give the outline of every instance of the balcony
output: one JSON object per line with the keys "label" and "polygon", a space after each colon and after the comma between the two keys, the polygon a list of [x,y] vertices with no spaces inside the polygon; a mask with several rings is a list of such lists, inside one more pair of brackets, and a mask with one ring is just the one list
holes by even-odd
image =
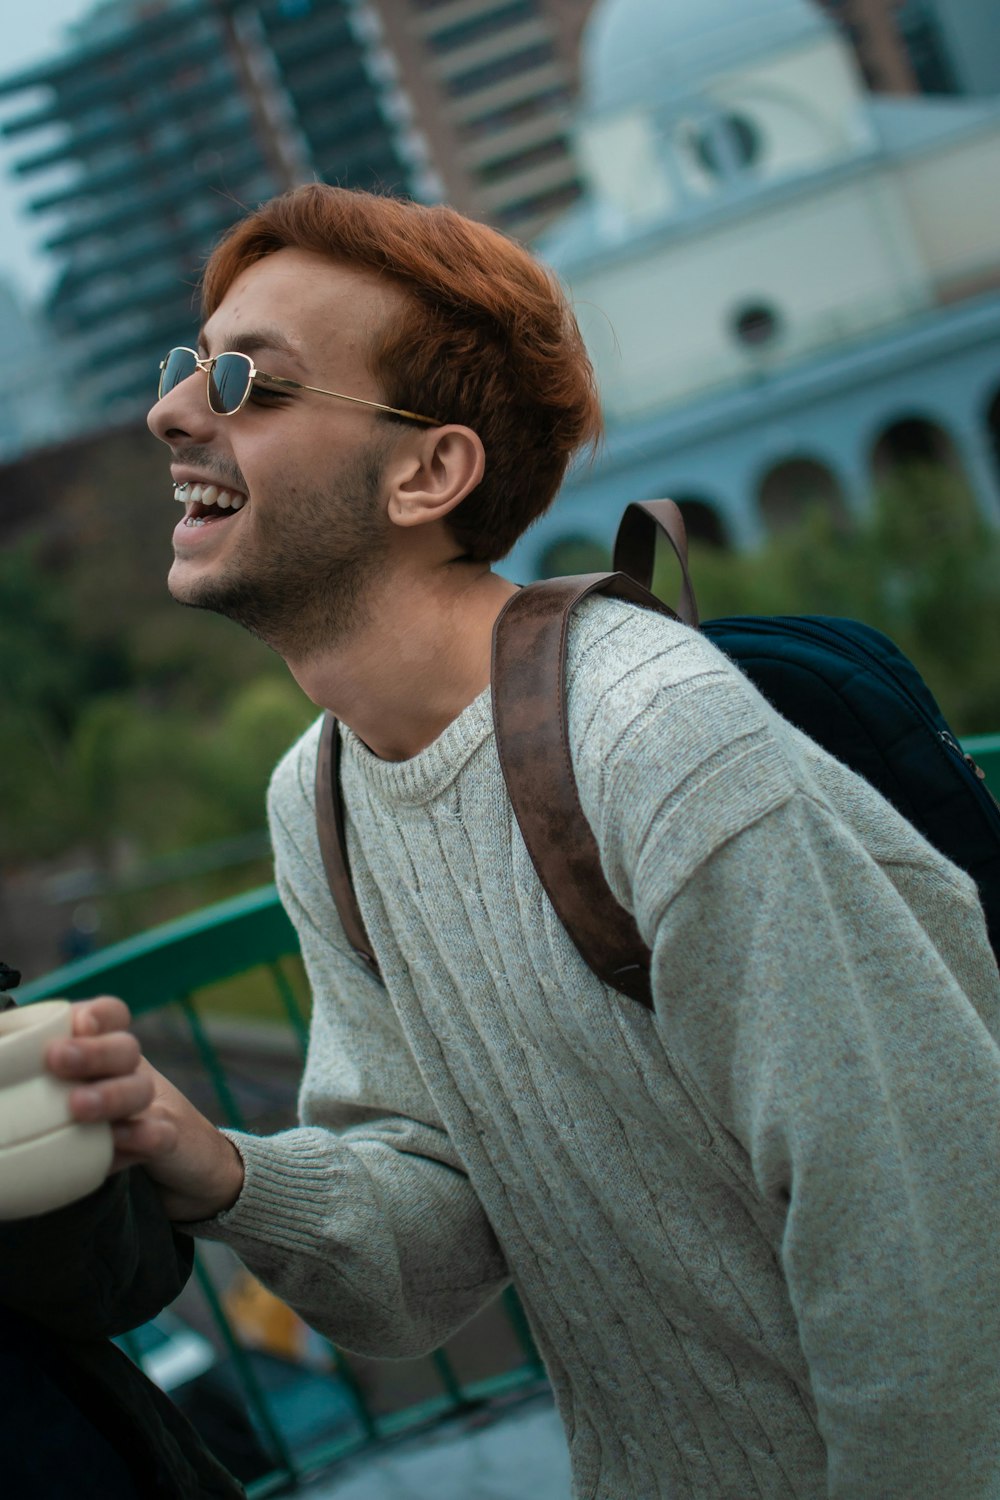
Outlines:
{"label": "balcony", "polygon": [[[376,1500],[405,1493],[417,1500],[509,1499],[566,1500],[569,1470],[557,1420],[548,1402],[544,1374],[515,1294],[510,1291],[446,1345],[424,1360],[376,1362],[347,1355],[310,1332],[246,1275],[225,1248],[208,1242],[197,1247],[193,1282],[165,1317],[122,1340],[126,1351],[166,1386],[198,1426],[198,1381],[214,1370],[220,1380],[242,1422],[242,1445],[218,1455],[243,1479],[252,1500],[302,1487],[317,1500]],[[270,885],[138,935],[24,985],[17,998],[24,1004],[59,995],[74,999],[113,992],[129,1003],[147,1053],[218,1123],[265,1133],[292,1123],[296,1083],[308,1037],[308,1004],[294,931]],[[1000,793],[1000,734],[966,739],[964,746]],[[171,1388],[162,1345],[172,1343],[174,1364],[187,1359],[196,1376]]]}

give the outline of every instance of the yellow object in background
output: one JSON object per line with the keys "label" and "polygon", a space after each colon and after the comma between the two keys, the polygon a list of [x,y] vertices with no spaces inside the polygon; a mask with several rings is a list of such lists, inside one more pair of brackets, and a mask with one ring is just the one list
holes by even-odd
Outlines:
{"label": "yellow object in background", "polygon": [[[316,1337],[298,1315],[247,1271],[243,1270],[235,1277],[222,1299],[226,1313],[242,1341],[247,1345],[295,1362],[317,1363]],[[330,1359],[326,1356],[321,1363],[328,1364]]]}

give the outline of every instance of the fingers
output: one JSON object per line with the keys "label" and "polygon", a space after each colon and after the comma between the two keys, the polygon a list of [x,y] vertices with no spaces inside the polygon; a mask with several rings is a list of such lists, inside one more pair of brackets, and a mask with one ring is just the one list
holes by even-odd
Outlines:
{"label": "fingers", "polygon": [[139,1061],[140,1051],[138,1044],[127,1030],[131,1020],[130,1010],[123,1002],[113,997],[101,997],[95,1000],[75,1003],[71,1009],[72,1037],[53,1042],[46,1051],[46,1065],[62,1079],[92,1078],[134,1070]]}
{"label": "fingers", "polygon": [[232,1144],[144,1059],[139,1042],[128,1029],[132,1017],[127,1006],[115,997],[104,996],[72,1006],[72,1035],[49,1044],[45,1062],[54,1074],[70,1085],[69,1108],[72,1118],[81,1123],[105,1122],[110,1126],[115,1149],[110,1172],[141,1164],[157,1184],[172,1217],[187,1222],[210,1216],[235,1202],[243,1183],[242,1161]]}
{"label": "fingers", "polygon": [[58,1041],[51,1044],[47,1054],[48,1065],[59,1077],[70,1080],[112,1077],[135,1071],[141,1058],[141,1050],[137,1040],[130,1032],[118,1031],[88,1039]]}
{"label": "fingers", "polygon": [[115,1149],[115,1159],[112,1165],[112,1171],[145,1160],[165,1157],[174,1151],[178,1143],[179,1135],[176,1122],[160,1114],[148,1112],[137,1119],[128,1119],[111,1125]]}
{"label": "fingers", "polygon": [[74,1037],[88,1037],[111,1031],[126,1030],[131,1023],[131,1014],[127,1005],[117,997],[101,996],[96,999],[74,1003],[71,1010]]}
{"label": "fingers", "polygon": [[99,1082],[72,1089],[69,1098],[70,1112],[77,1121],[84,1122],[103,1120],[114,1123],[126,1120],[143,1112],[152,1104],[155,1094],[154,1075],[147,1065],[120,1076],[101,1078]]}
{"label": "fingers", "polygon": [[46,1064],[63,1081],[82,1085],[71,1090],[69,1098],[70,1114],[79,1122],[121,1122],[148,1109],[155,1095],[154,1073],[143,1060],[139,1041],[126,1029],[131,1019],[128,1007],[118,999],[107,996],[74,1005],[72,1037],[52,1042],[46,1052]]}

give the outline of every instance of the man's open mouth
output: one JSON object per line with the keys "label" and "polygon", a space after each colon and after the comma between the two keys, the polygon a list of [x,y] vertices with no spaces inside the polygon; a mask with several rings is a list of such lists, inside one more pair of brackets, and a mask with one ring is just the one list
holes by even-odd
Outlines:
{"label": "man's open mouth", "polygon": [[227,519],[243,507],[247,499],[245,494],[212,484],[186,482],[174,485],[174,498],[185,506],[187,511],[183,524],[190,527],[202,526],[214,521]]}

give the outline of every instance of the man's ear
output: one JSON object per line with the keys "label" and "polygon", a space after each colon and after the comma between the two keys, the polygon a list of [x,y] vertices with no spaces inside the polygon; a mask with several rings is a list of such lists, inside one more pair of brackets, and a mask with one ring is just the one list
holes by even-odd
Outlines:
{"label": "man's ear", "polygon": [[430,429],[418,435],[415,442],[405,444],[389,462],[386,475],[388,490],[387,516],[395,525],[416,526],[443,519],[481,482],[485,471],[485,451],[479,436],[470,428],[456,424]]}

